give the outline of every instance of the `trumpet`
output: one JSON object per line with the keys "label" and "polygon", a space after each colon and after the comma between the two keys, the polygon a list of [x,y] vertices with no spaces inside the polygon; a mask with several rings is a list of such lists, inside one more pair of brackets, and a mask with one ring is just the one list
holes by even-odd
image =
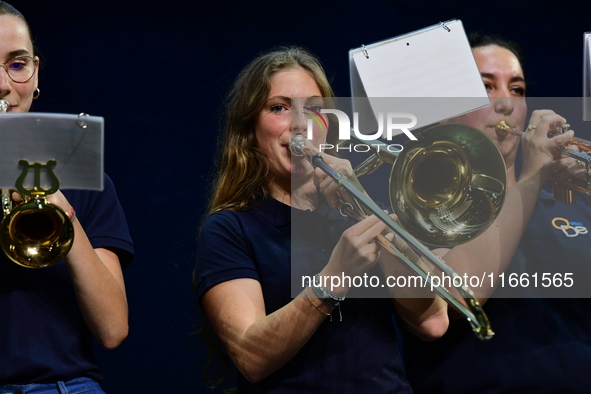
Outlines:
{"label": "trumpet", "polygon": [[[591,155],[587,152],[591,151],[591,141],[578,138],[573,138],[567,144],[557,148],[557,153],[569,156],[576,159],[582,167],[587,168],[587,173],[583,178],[559,179],[554,179],[554,199],[564,204],[569,205],[574,204],[574,193],[578,193],[584,195],[591,202],[591,175],[589,172],[591,165]],[[525,132],[510,126],[503,120],[496,125],[496,130],[497,134],[504,136],[510,133],[517,136],[522,136]],[[554,127],[548,134],[550,138],[564,133],[570,129],[570,125],[568,124],[555,124]],[[568,147],[574,145],[578,150],[569,149]]]}
{"label": "trumpet", "polygon": [[[49,178],[51,179],[52,185],[49,189],[42,189],[39,183],[39,173],[35,173],[36,183],[32,189],[23,188],[23,183],[29,168],[25,166],[23,172],[16,182],[16,190],[22,195],[22,201],[14,206],[11,197],[11,190],[1,189],[1,195],[3,218],[0,224],[0,245],[7,256],[18,265],[29,268],[44,268],[53,265],[64,258],[72,247],[74,236],[74,230],[70,218],[61,208],[47,201],[46,196],[56,192],[59,188],[59,182],[51,170],[56,161],[50,160],[47,164]],[[0,100],[0,112],[6,112],[10,104],[4,100]],[[25,161],[21,160],[20,164],[24,165]]]}
{"label": "trumpet", "polygon": [[[324,161],[318,151],[305,136],[299,134],[292,138],[290,145],[291,152],[296,156],[303,156],[315,167],[319,168],[332,178],[344,193],[341,212],[359,221],[371,214],[379,218],[388,228],[405,241],[410,248],[402,251],[382,233],[376,237],[378,243],[397,258],[414,273],[420,276],[442,298],[466,317],[477,337],[483,340],[491,339],[494,334],[487,316],[470,288],[466,285],[457,272],[447,265],[442,259],[435,255],[411,234],[412,230],[429,228],[425,223],[414,227],[408,223],[393,220],[369,197]],[[454,199],[464,212],[470,209],[464,205],[477,205],[467,201],[468,197],[460,198],[460,194],[471,193],[459,185],[455,171],[448,178],[452,183],[441,188],[441,183],[434,185],[408,185],[410,190],[403,197],[395,191],[392,195],[392,175],[390,179],[391,185],[391,196],[406,198],[413,194],[410,203],[423,206],[433,211],[431,217],[437,216],[443,221],[447,221],[451,226],[440,226],[436,223],[430,227],[436,233],[447,231],[452,239],[451,243],[456,245],[459,239],[452,233],[475,228],[477,233],[492,223],[495,217],[487,219],[488,223],[480,226],[462,226],[456,221],[461,215],[456,212],[455,218],[448,217],[441,219],[440,214],[447,209],[436,210]],[[411,176],[422,178],[430,178],[428,167],[438,162],[449,168],[450,161],[461,160],[464,166],[468,165],[467,160],[460,159],[456,156],[466,156],[464,150],[452,148],[455,143],[449,141],[433,140],[434,135],[450,133],[449,125],[435,126],[417,137],[421,140],[422,152],[415,151],[411,158],[395,160],[391,174],[399,174],[394,169],[401,166],[405,169],[411,168]],[[449,290],[439,284],[435,284],[420,255],[452,279],[452,282],[464,303],[451,294]],[[488,145],[496,154],[494,162],[502,164],[498,171],[500,179],[490,182],[496,186],[495,192],[501,193],[493,197],[502,204],[506,182],[506,171],[500,153],[492,141],[488,138]],[[364,165],[365,169],[359,172],[372,172],[382,162],[393,162],[391,155],[388,151],[382,159],[376,152]],[[405,206],[393,203],[394,212],[406,217],[405,213],[396,209]],[[475,137],[485,135],[469,126],[458,125],[469,128]],[[414,210],[414,217],[417,221],[424,222],[418,213],[423,208]],[[465,129],[458,133],[465,138]],[[420,236],[428,231],[418,230]],[[460,238],[469,239],[464,232]],[[428,180],[421,178],[419,184]],[[489,207],[481,210],[491,212]],[[412,227],[408,232],[404,227]],[[462,189],[458,191],[451,191],[455,188]],[[432,241],[434,237],[426,237]]]}

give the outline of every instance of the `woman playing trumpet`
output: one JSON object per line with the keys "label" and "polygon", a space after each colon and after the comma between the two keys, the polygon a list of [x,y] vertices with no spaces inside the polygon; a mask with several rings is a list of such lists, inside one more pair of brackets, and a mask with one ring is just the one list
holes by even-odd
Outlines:
{"label": "woman playing trumpet", "polygon": [[[489,342],[478,342],[460,322],[452,321],[446,336],[434,343],[422,343],[409,336],[405,353],[408,367],[408,376],[416,393],[536,392],[586,392],[588,388],[587,370],[591,362],[591,338],[588,334],[591,320],[589,299],[544,299],[540,283],[536,289],[532,278],[528,285],[512,293],[502,293],[508,288],[488,288],[480,296],[497,335]],[[518,180],[516,170],[517,151],[520,141],[524,141],[523,154],[526,159],[535,145],[527,142],[544,139],[556,125],[567,123],[564,118],[550,110],[534,111],[526,127],[527,108],[525,101],[526,85],[519,48],[513,43],[494,37],[472,35],[470,39],[476,61],[491,100],[491,106],[453,120],[474,126],[492,138],[505,158],[510,190],[508,199],[528,183],[535,191],[553,176],[582,176],[579,164],[573,159],[563,158],[545,167],[542,178],[531,177],[527,160]],[[575,206],[568,206],[554,201],[549,191],[543,190],[539,193],[521,194],[521,200],[508,220],[494,224],[501,235],[498,242],[479,246],[480,252],[474,250],[474,255],[493,256],[500,263],[478,268],[498,273],[523,272],[529,269],[529,274],[548,272],[565,272],[587,263],[591,250],[587,233],[574,237],[568,237],[556,223],[556,219],[581,222],[585,225],[591,224],[591,210],[583,198],[577,197]],[[460,245],[444,255],[448,263],[456,268],[468,262],[461,257],[466,248]],[[501,121],[526,132],[524,137],[497,132],[496,126]],[[483,368],[474,368],[469,374],[462,366],[476,359],[482,360]],[[560,141],[557,147],[567,144],[573,133],[558,137]],[[590,276],[577,276],[574,280],[584,283]],[[558,174],[550,169],[562,169]],[[482,242],[480,238],[469,244]],[[509,296],[522,298],[499,298]]]}
{"label": "woman playing trumpet", "polygon": [[[68,214],[74,229],[73,245],[64,260],[49,268],[34,270],[15,265],[3,253],[0,257],[0,314],[3,320],[0,326],[0,393],[26,392],[45,393],[102,393],[99,383],[102,375],[92,351],[92,336],[107,349],[115,349],[128,335],[127,303],[121,265],[128,265],[133,257],[133,249],[125,218],[110,179],[105,176],[105,190],[101,193],[76,190],[58,191],[47,199]],[[28,112],[33,100],[39,97],[39,59],[35,54],[29,27],[23,15],[7,3],[0,1],[0,98],[8,102],[10,112]]]}

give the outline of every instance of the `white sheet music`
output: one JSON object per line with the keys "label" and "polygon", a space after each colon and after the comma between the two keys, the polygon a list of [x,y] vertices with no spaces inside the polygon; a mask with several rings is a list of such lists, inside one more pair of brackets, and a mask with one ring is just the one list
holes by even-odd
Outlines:
{"label": "white sheet music", "polygon": [[396,112],[411,112],[419,118],[416,128],[424,126],[480,108],[490,103],[460,19],[440,24],[367,46],[354,49],[349,52],[350,64],[352,97],[369,97],[373,112],[392,112],[392,108],[378,108],[384,100],[371,100],[375,97],[408,98],[437,97],[471,98],[468,100],[452,100],[446,105],[435,108],[420,104],[421,100],[395,100]]}

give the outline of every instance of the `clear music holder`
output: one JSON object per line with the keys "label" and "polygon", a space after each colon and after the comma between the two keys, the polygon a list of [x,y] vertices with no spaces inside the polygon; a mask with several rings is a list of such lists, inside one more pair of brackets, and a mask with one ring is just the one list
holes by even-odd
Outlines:
{"label": "clear music holder", "polygon": [[0,113],[0,189],[14,189],[18,178],[23,174],[27,174],[23,181],[23,187],[28,188],[35,186],[35,176],[39,177],[41,187],[48,189],[52,187],[50,172],[58,178],[60,189],[72,189],[103,190],[103,182],[104,118],[96,116],[48,113]]}

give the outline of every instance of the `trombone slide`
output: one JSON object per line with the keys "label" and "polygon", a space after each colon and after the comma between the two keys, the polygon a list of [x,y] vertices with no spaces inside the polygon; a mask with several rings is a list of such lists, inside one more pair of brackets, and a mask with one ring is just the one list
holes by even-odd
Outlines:
{"label": "trombone slide", "polygon": [[[388,215],[372,200],[355,186],[344,176],[335,170],[323,160],[319,152],[315,149],[307,138],[302,135],[296,135],[290,143],[290,151],[297,156],[305,156],[314,167],[318,167],[334,180],[341,188],[346,191],[355,204],[362,207],[376,216],[416,251],[427,259],[444,273],[452,278],[460,277],[457,273],[421,243],[409,234],[395,221]],[[494,335],[487,317],[471,289],[460,280],[461,285],[456,287],[466,304],[465,305],[452,295],[448,290],[433,282],[433,277],[398,249],[393,243],[388,241],[383,236],[378,238],[378,242],[401,261],[413,272],[418,275],[429,284],[434,291],[466,317],[476,335],[481,339],[490,339]],[[350,208],[345,210],[346,214],[358,220],[366,213],[357,214],[350,212]]]}

